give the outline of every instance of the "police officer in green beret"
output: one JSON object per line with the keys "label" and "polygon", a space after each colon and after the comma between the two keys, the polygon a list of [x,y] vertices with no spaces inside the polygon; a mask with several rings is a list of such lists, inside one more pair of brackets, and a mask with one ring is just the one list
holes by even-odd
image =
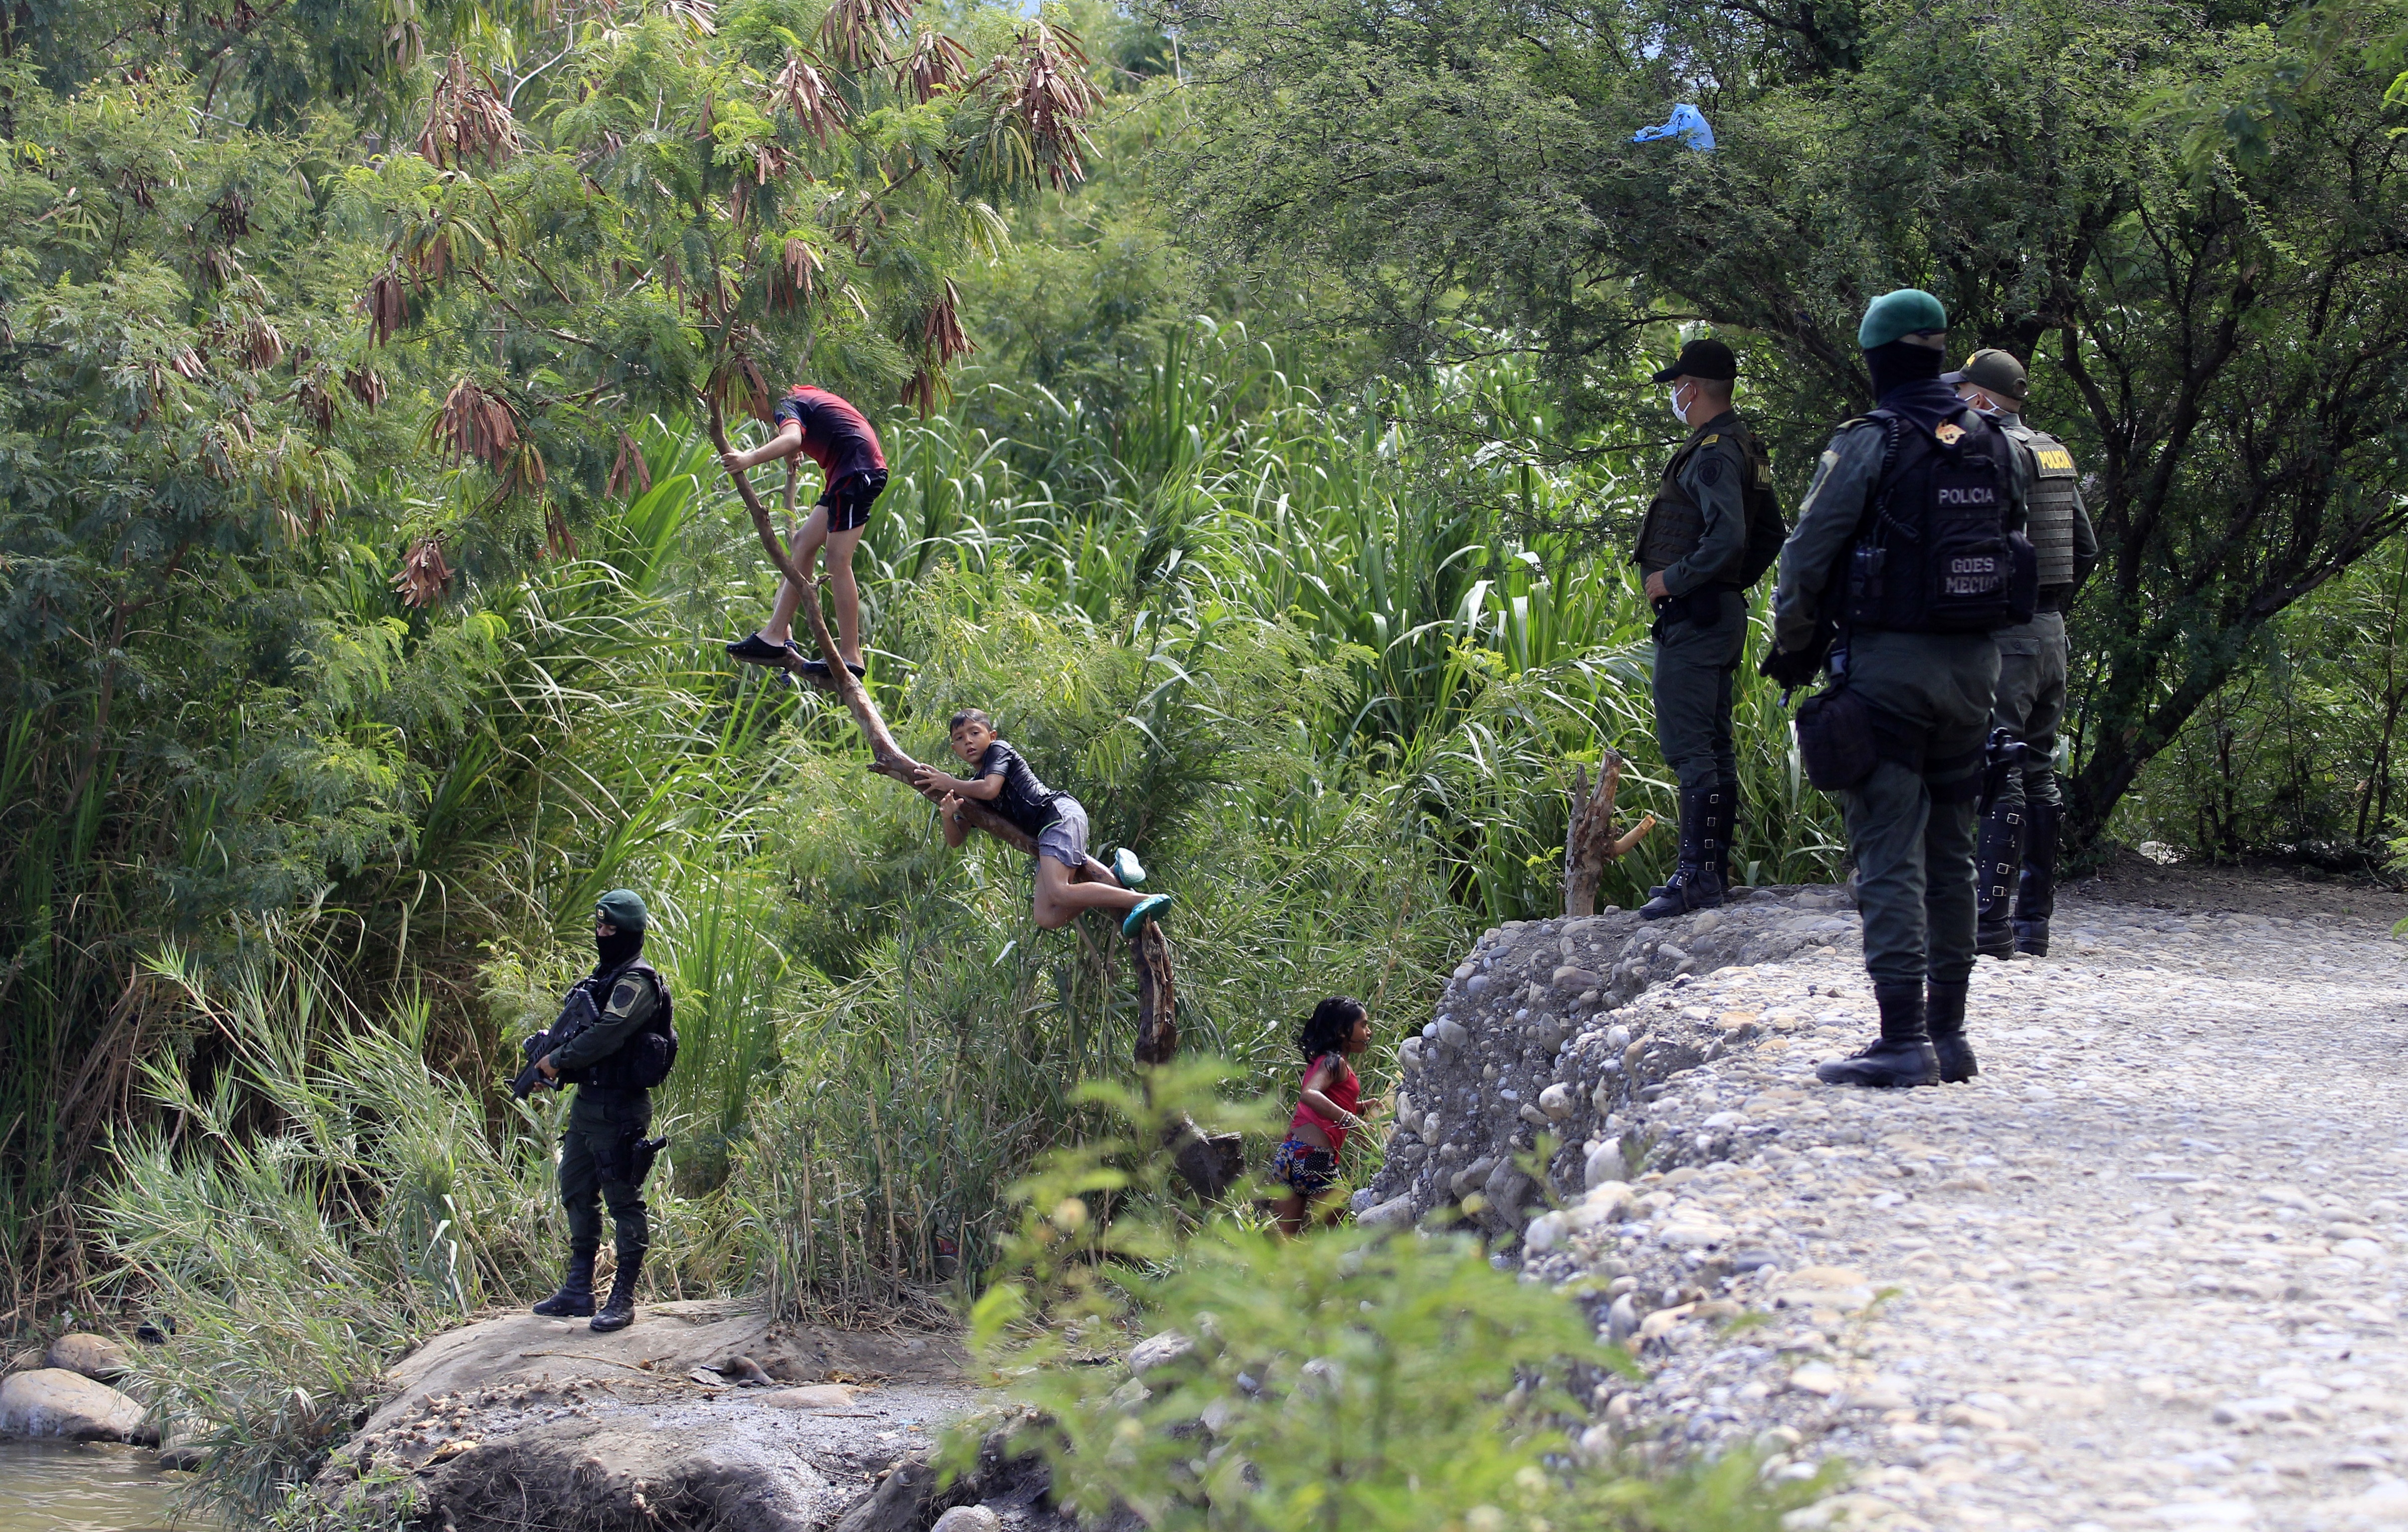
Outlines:
{"label": "police officer in green beret", "polygon": [[[580,985],[592,999],[600,1019],[536,1061],[543,1080],[577,1088],[563,1138],[557,1175],[570,1237],[570,1258],[561,1289],[532,1310],[546,1318],[592,1315],[591,1329],[607,1333],[632,1323],[636,1290],[649,1244],[649,1224],[639,1187],[664,1141],[645,1139],[653,1114],[650,1089],[665,1077],[676,1052],[670,996],[661,975],[641,956],[649,915],[641,897],[629,889],[616,889],[601,896],[595,912],[597,965]],[[608,1300],[596,1311],[593,1283],[605,1203],[613,1224],[616,1268]]]}
{"label": "police officer in green beret", "polygon": [[1669,461],[1642,523],[1634,554],[1655,609],[1653,697],[1658,748],[1680,785],[1680,842],[1678,867],[1638,913],[1653,921],[1720,905],[1727,883],[1739,783],[1732,733],[1733,683],[1747,631],[1744,570],[1751,494],[1770,499],[1770,470],[1765,451],[1731,405],[1738,367],[1734,352],[1719,339],[1691,339],[1652,381],[1669,387],[1670,408],[1690,435]]}
{"label": "police officer in green beret", "polygon": [[2001,666],[1991,724],[2023,746],[2019,764],[2008,766],[1983,819],[1979,855],[1978,952],[2002,960],[2016,952],[2047,954],[2062,795],[2055,765],[2057,731],[2066,706],[2070,659],[2064,614],[2099,559],[2099,546],[2080,492],[2074,457],[2061,441],[2028,425],[2022,417],[2030,389],[2025,366],[2004,350],[1984,349],[1942,379],[2016,444],[2030,483],[2027,531],[2038,561],[2039,606],[2031,620],[1997,633]]}
{"label": "police officer in green beret", "polygon": [[2006,623],[2018,569],[2011,529],[2021,526],[2025,490],[2012,445],[1941,380],[1946,311],[1931,294],[1903,289],[1870,304],[1857,334],[1878,401],[1873,413],[1843,422],[1822,453],[1795,530],[1783,549],[1775,599],[1775,649],[1761,668],[1786,686],[1802,685],[1828,664],[1834,688],[1818,698],[1818,719],[1855,719],[1863,775],[1840,792],[1857,876],[1866,962],[1879,1011],[1880,1038],[1858,1054],[1817,1067],[1826,1083],[1912,1087],[1971,1078],[1976,1063],[1965,1037],[1965,1003],[1975,953],[1975,808],[2000,663],[1993,631]]}

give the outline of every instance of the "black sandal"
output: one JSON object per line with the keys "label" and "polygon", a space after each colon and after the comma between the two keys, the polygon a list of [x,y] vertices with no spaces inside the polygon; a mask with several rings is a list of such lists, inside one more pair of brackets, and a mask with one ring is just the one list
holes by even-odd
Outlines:
{"label": "black sandal", "polygon": [[725,645],[726,652],[733,658],[740,662],[781,668],[787,667],[788,654],[797,651],[792,641],[782,646],[770,644],[756,632],[740,640]]}

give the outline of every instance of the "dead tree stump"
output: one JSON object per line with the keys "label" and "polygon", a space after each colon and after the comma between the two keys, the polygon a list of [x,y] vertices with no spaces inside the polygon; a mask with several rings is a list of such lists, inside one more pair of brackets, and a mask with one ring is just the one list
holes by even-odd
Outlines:
{"label": "dead tree stump", "polygon": [[1630,830],[1617,838],[1613,829],[1613,810],[1624,760],[1610,749],[1604,752],[1595,791],[1591,791],[1583,766],[1575,764],[1564,865],[1564,913],[1568,916],[1586,916],[1596,914],[1596,895],[1605,866],[1630,851],[1656,823],[1655,817],[1648,813]]}

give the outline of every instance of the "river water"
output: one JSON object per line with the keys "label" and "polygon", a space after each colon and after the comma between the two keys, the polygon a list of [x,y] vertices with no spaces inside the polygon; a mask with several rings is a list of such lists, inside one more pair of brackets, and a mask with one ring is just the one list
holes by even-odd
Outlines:
{"label": "river water", "polygon": [[160,1532],[169,1526],[168,1501],[178,1478],[157,1468],[154,1453],[146,1449],[111,1445],[0,1440],[0,1532]]}

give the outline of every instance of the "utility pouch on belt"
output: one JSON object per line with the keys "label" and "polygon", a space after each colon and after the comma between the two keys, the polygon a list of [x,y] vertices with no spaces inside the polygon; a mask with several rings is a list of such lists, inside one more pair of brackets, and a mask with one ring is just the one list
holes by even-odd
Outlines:
{"label": "utility pouch on belt", "polygon": [[1801,762],[1809,781],[1818,790],[1833,792],[1856,788],[1870,775],[1879,757],[1872,709],[1845,685],[1838,683],[1810,696],[1799,705],[1794,723]]}

